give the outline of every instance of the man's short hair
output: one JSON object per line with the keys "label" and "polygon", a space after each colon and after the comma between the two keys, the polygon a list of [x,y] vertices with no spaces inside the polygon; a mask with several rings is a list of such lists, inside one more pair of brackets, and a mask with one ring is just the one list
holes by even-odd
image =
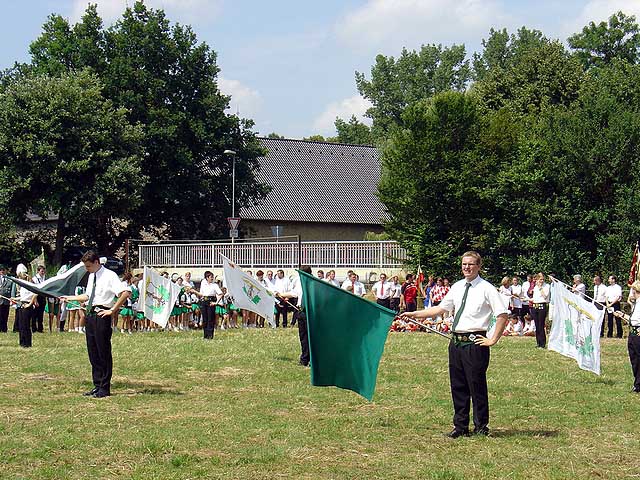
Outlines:
{"label": "man's short hair", "polygon": [[480,254],[478,252],[474,251],[468,251],[464,253],[463,253],[461,257],[462,258],[467,257],[473,257],[480,268],[482,265],[482,258]]}
{"label": "man's short hair", "polygon": [[312,274],[312,271],[310,266],[306,265],[302,266],[301,266],[300,270],[306,273],[311,274]]}
{"label": "man's short hair", "polygon": [[93,263],[98,262],[100,261],[100,257],[98,253],[93,250],[88,250],[88,251],[84,253],[81,259],[82,262],[89,262]]}
{"label": "man's short hair", "polygon": [[261,270],[259,270],[256,272],[256,276],[263,276],[264,274],[265,273]]}

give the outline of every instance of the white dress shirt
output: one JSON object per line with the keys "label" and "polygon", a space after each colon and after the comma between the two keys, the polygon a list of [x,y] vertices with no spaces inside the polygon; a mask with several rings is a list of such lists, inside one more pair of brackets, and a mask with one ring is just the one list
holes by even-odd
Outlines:
{"label": "white dress shirt", "polygon": [[218,297],[222,295],[222,291],[218,285],[215,281],[210,283],[205,279],[201,283],[200,292],[203,296],[208,297],[214,297],[214,296]]}
{"label": "white dress shirt", "polygon": [[534,288],[532,301],[535,303],[549,303],[550,299],[550,286],[546,283],[542,283],[544,284],[540,287],[536,285]]}
{"label": "white dress shirt", "polygon": [[287,276],[285,276],[282,278],[276,277],[273,283],[273,291],[277,293],[281,293],[288,292],[292,290],[292,286],[291,282]]}
{"label": "white dress shirt", "polygon": [[[492,284],[478,276],[470,282],[470,285],[463,311],[456,327],[456,333],[465,333],[477,331],[485,331],[488,329],[492,316],[497,317],[502,314],[508,314],[508,310],[505,306],[501,296]],[[450,290],[441,302],[439,306],[450,312],[460,309],[466,286],[468,280],[464,279],[453,284]]]}
{"label": "white dress shirt", "polygon": [[91,300],[94,287],[94,277],[95,279],[95,295],[93,296],[92,305],[96,306],[101,305],[107,307],[112,307],[116,302],[115,298],[127,289],[123,284],[116,273],[102,266],[98,271],[89,275],[88,280],[86,293]]}
{"label": "white dress shirt", "polygon": [[613,304],[621,300],[622,294],[622,290],[620,285],[616,283],[612,285],[607,286],[605,292],[606,300],[609,304]]}
{"label": "white dress shirt", "polygon": [[606,301],[606,288],[607,288],[604,284],[600,283],[601,284],[594,284],[594,303],[600,303],[604,305]]}
{"label": "white dress shirt", "polygon": [[522,306],[522,302],[521,298],[522,294],[522,286],[520,285],[511,285],[511,293],[516,296],[511,298],[512,303],[514,308],[521,308]]}
{"label": "white dress shirt", "polygon": [[385,299],[390,298],[391,294],[391,283],[386,281],[384,282],[378,281],[373,285],[372,289],[376,298],[379,299]]}

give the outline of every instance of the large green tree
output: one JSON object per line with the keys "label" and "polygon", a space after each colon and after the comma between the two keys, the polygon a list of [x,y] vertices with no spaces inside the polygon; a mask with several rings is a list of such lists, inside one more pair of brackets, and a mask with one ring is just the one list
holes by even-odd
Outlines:
{"label": "large green tree", "polygon": [[363,73],[356,72],[356,85],[362,97],[368,99],[372,104],[366,115],[373,120],[372,131],[375,138],[384,138],[394,125],[403,125],[402,115],[405,108],[416,102],[432,96],[437,93],[449,90],[462,91],[466,88],[471,78],[471,70],[464,45],[454,45],[446,47],[438,45],[425,45],[418,51],[403,50],[397,59],[391,56],[378,55],[372,68],[370,81]]}
{"label": "large green tree", "polygon": [[257,158],[264,153],[251,129],[254,123],[225,113],[230,99],[218,90],[216,54],[204,43],[198,43],[195,33],[187,26],[171,25],[163,11],[149,8],[141,2],[135,2],[112,27],[105,29],[94,5],[90,5],[79,23],[72,26],[60,16],[52,15],[44,26],[42,35],[31,45],[32,62],[31,69],[38,74],[54,75],[88,68],[105,84],[104,93],[115,105],[126,108],[128,121],[141,126],[143,155],[141,173],[146,179],[142,202],[134,206],[122,220],[123,228],[106,243],[98,245],[106,251],[113,251],[128,237],[138,237],[141,231],[163,231],[165,235],[176,238],[222,236],[226,228],[225,217],[231,213],[231,173],[233,158],[222,153],[227,149],[236,151],[236,207],[250,204],[266,194],[266,187],[256,182]]}
{"label": "large green tree", "polygon": [[85,71],[76,73],[63,73],[58,78],[44,75],[20,77],[0,94],[0,208],[3,212],[3,220],[13,224],[22,224],[28,212],[45,218],[52,213],[57,215],[56,243],[59,263],[64,239],[69,233],[82,238],[93,238],[102,246],[122,228],[118,219],[126,218],[143,203],[143,192],[148,180],[141,170],[142,152],[140,145],[142,130],[128,122],[125,109],[116,107],[102,95],[102,85],[94,75]]}
{"label": "large green tree", "polygon": [[615,59],[625,60],[631,63],[637,63],[640,58],[640,29],[633,15],[626,15],[620,11],[610,16],[607,23],[603,21],[599,23],[591,22],[583,28],[581,32],[568,37],[568,43],[585,67],[604,66],[611,63]]}

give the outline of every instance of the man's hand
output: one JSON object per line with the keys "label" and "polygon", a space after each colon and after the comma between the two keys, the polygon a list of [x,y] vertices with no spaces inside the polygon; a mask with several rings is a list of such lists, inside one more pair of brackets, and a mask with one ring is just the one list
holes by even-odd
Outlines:
{"label": "man's hand", "polygon": [[476,335],[476,337],[474,341],[475,344],[481,346],[490,347],[496,344],[498,342],[480,335]]}
{"label": "man's hand", "polygon": [[112,315],[113,311],[114,310],[111,309],[107,310],[97,310],[97,316],[101,317],[110,316]]}

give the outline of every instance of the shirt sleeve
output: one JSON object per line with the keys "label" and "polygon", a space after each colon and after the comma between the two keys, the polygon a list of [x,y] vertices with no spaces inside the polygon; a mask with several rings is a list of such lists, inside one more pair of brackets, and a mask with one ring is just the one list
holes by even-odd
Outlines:
{"label": "shirt sleeve", "polygon": [[111,276],[111,288],[116,295],[116,296],[120,296],[124,291],[130,291],[130,289],[123,284],[118,277],[117,274],[115,274]]}
{"label": "shirt sleeve", "polygon": [[485,291],[485,297],[489,304],[492,310],[493,314],[497,317],[502,314],[507,314],[509,313],[508,309],[505,305],[505,303],[501,297],[501,294],[489,283]]}

